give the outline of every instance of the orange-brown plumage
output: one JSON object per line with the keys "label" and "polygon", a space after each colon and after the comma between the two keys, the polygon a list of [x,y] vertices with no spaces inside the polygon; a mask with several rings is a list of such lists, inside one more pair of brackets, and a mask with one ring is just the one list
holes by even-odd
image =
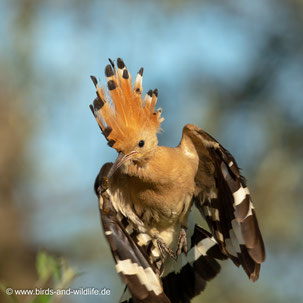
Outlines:
{"label": "orange-brown plumage", "polygon": [[[109,198],[119,220],[127,220],[137,232],[135,242],[140,247],[152,242],[154,247],[148,261],[157,268],[153,270],[159,275],[164,274],[157,258],[162,257],[167,261],[163,252],[176,259],[181,253],[183,258],[187,258],[187,240],[198,247],[192,247],[192,254],[198,258],[190,262],[201,260],[206,250],[216,245],[220,253],[215,256],[228,257],[238,266],[242,265],[252,282],[258,279],[261,264],[265,258],[265,250],[249,191],[233,156],[208,134],[196,126],[189,124],[185,125],[180,144],[174,148],[158,146],[157,134],[162,121],[161,110],[155,110],[159,90],[150,91],[141,99],[143,67],[139,72],[132,87],[131,78],[122,59],[117,59],[118,68],[112,68],[113,64],[106,67],[105,71],[109,93],[107,98],[104,88],[99,87],[94,76],[92,79],[97,88],[97,99],[91,109],[103,133],[111,146],[117,150],[119,154],[115,162],[104,166],[96,180],[96,184],[102,208],[103,199]],[[199,230],[197,241],[206,236],[206,248],[201,248],[187,230],[189,226],[188,217],[193,205],[195,205],[209,225],[212,237],[195,226],[195,230]],[[121,266],[127,273],[130,267],[120,264],[120,255],[116,260],[121,270]],[[109,187],[103,190],[102,178],[108,178]],[[126,229],[127,238],[131,232]],[[117,246],[109,240],[113,248]],[[130,272],[136,271],[133,267]],[[205,270],[201,267],[198,271]],[[208,278],[213,277],[213,272]],[[106,197],[102,194],[106,191]]]}

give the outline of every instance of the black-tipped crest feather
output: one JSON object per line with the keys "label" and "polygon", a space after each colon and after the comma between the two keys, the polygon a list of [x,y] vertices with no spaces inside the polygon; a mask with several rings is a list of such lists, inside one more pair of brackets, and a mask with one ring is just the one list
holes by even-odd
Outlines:
{"label": "black-tipped crest feather", "polygon": [[98,83],[98,82],[95,76],[91,75],[90,77],[95,86],[96,88]]}
{"label": "black-tipped crest feather", "polygon": [[114,61],[109,58],[108,59],[113,69],[115,69],[115,66]]}
{"label": "black-tipped crest feather", "polygon": [[119,69],[123,69],[125,66],[124,61],[120,58],[118,58],[117,61],[117,65]]}
{"label": "black-tipped crest feather", "polygon": [[104,103],[101,99],[101,98],[98,97],[94,99],[93,103],[94,111],[98,111],[99,110],[103,107]]}
{"label": "black-tipped crest feather", "polygon": [[122,75],[124,79],[128,79],[129,78],[129,74],[127,70],[125,68],[123,71],[123,75]]}
{"label": "black-tipped crest feather", "polygon": [[114,76],[114,74],[112,66],[109,64],[108,64],[105,69],[105,73],[106,77],[110,77]]}
{"label": "black-tipped crest feather", "polygon": [[116,89],[116,85],[114,81],[113,80],[109,80],[107,83],[108,88],[110,91]]}

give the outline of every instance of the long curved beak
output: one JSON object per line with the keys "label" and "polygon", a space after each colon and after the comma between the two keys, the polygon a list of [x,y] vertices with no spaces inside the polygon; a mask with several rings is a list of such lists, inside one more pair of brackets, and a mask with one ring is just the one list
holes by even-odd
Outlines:
{"label": "long curved beak", "polygon": [[122,152],[119,153],[118,156],[110,169],[107,175],[107,177],[108,179],[112,177],[112,176],[118,168],[122,165],[127,161],[133,157],[133,155],[137,152],[133,151],[128,154],[126,154],[126,155]]}

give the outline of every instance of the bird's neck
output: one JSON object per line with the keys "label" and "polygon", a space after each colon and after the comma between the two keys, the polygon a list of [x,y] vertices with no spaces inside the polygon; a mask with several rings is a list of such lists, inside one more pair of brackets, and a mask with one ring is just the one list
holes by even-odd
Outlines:
{"label": "bird's neck", "polygon": [[158,146],[144,158],[140,160],[131,161],[128,165],[124,167],[123,172],[126,175],[130,177],[135,178],[134,177],[139,179],[143,182],[152,182],[155,177],[154,173],[153,172],[154,165],[159,157],[159,146]]}
{"label": "bird's neck", "polygon": [[123,173],[130,177],[134,178],[138,178],[138,182],[149,183],[160,186],[163,185],[172,184],[176,180],[180,180],[180,173],[185,173],[188,166],[192,167],[190,160],[184,152],[180,145],[178,147],[172,148],[162,146],[158,146],[152,154],[148,157],[142,161],[138,162],[134,162],[130,163],[126,168],[125,166]]}
{"label": "bird's neck", "polygon": [[159,185],[159,186],[171,184],[175,182],[177,184],[189,175],[195,174],[198,167],[198,158],[197,153],[192,141],[187,134],[183,132],[182,138],[180,143],[177,147],[173,148],[162,146],[156,146],[154,150],[149,153],[146,157],[140,161],[134,161],[123,167],[121,171],[125,177],[136,178],[136,182],[152,184],[154,186]]}

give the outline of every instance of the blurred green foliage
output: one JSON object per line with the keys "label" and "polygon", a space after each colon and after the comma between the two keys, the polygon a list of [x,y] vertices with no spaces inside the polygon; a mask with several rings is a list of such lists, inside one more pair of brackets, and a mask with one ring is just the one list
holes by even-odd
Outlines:
{"label": "blurred green foliage", "polygon": [[[58,258],[48,254],[45,250],[38,253],[36,260],[36,268],[38,279],[33,286],[27,289],[42,289],[50,288],[54,290],[62,289],[66,289],[78,275],[73,268],[68,265],[66,261],[62,258]],[[13,293],[12,295],[6,295],[8,299],[12,302],[18,303],[22,302],[31,303],[56,303],[60,302],[63,297],[54,295],[43,294],[34,296],[19,296]],[[3,281],[0,284],[0,289],[5,295],[6,293],[7,286]]]}

